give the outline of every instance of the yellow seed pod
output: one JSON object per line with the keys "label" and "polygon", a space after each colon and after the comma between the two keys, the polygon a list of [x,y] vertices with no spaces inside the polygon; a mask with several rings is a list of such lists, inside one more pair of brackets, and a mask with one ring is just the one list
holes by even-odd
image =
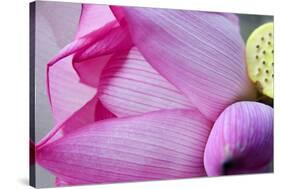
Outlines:
{"label": "yellow seed pod", "polygon": [[258,90],[263,94],[273,99],[273,90],[274,68],[274,51],[273,28],[273,23],[271,22],[263,25],[254,30],[250,36],[247,41],[246,50],[246,57],[248,73],[250,78],[256,85]]}

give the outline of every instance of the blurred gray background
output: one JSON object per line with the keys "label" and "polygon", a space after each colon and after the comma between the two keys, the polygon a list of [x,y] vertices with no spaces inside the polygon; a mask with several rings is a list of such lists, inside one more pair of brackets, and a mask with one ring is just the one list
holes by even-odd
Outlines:
{"label": "blurred gray background", "polygon": [[[60,49],[73,40],[80,15],[81,4],[71,3],[56,2],[36,1],[36,21],[35,25],[36,29],[35,36],[36,37],[35,44],[35,141],[36,143],[48,133],[53,126],[53,119],[46,89],[46,66],[49,60],[57,54]],[[35,168],[36,176],[36,187],[49,187],[54,186],[55,177],[39,166],[37,164]]]}
{"label": "blurred gray background", "polygon": [[[80,15],[81,5],[82,4],[72,3],[38,1],[36,3],[36,21],[35,28],[36,26],[35,57],[35,126],[36,124],[35,133],[35,140],[37,142],[50,131],[53,126],[53,120],[46,91],[46,64],[53,56],[57,54],[60,49],[73,40]],[[273,16],[268,16],[239,14],[241,30],[241,34],[244,40],[246,41],[250,33],[258,26],[266,22],[273,21]],[[54,182],[55,178],[40,166],[36,165],[36,187],[49,187],[54,186]]]}

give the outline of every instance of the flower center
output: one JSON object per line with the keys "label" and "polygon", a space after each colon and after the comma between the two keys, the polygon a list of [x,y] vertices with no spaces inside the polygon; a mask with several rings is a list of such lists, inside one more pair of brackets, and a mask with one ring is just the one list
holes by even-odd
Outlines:
{"label": "flower center", "polygon": [[274,68],[274,52],[273,27],[273,23],[271,22],[263,25],[254,30],[248,39],[246,47],[246,58],[248,73],[250,78],[255,84],[258,90],[263,94],[273,99],[273,90]]}

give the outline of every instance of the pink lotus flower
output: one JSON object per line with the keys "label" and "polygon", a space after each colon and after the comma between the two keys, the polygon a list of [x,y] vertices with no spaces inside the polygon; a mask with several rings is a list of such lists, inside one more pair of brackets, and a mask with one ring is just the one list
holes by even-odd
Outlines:
{"label": "pink lotus flower", "polygon": [[272,161],[273,145],[273,109],[269,106],[256,102],[256,91],[249,79],[246,71],[244,45],[239,32],[238,18],[232,14],[213,13],[177,10],[107,6],[101,5],[83,5],[81,16],[76,39],[59,52],[59,54],[48,63],[48,92],[56,125],[52,131],[36,145],[36,162],[57,176],[56,185],[69,185],[93,183],[103,183],[183,178],[229,174],[264,172],[266,167]]}

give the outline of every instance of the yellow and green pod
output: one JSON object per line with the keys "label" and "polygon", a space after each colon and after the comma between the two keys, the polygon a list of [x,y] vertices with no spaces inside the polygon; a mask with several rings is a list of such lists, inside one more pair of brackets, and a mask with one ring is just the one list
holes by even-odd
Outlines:
{"label": "yellow and green pod", "polygon": [[247,41],[246,48],[246,58],[248,73],[250,78],[256,85],[258,90],[263,94],[273,99],[273,90],[274,68],[274,56],[273,23],[271,22],[263,25],[254,30],[250,36]]}

